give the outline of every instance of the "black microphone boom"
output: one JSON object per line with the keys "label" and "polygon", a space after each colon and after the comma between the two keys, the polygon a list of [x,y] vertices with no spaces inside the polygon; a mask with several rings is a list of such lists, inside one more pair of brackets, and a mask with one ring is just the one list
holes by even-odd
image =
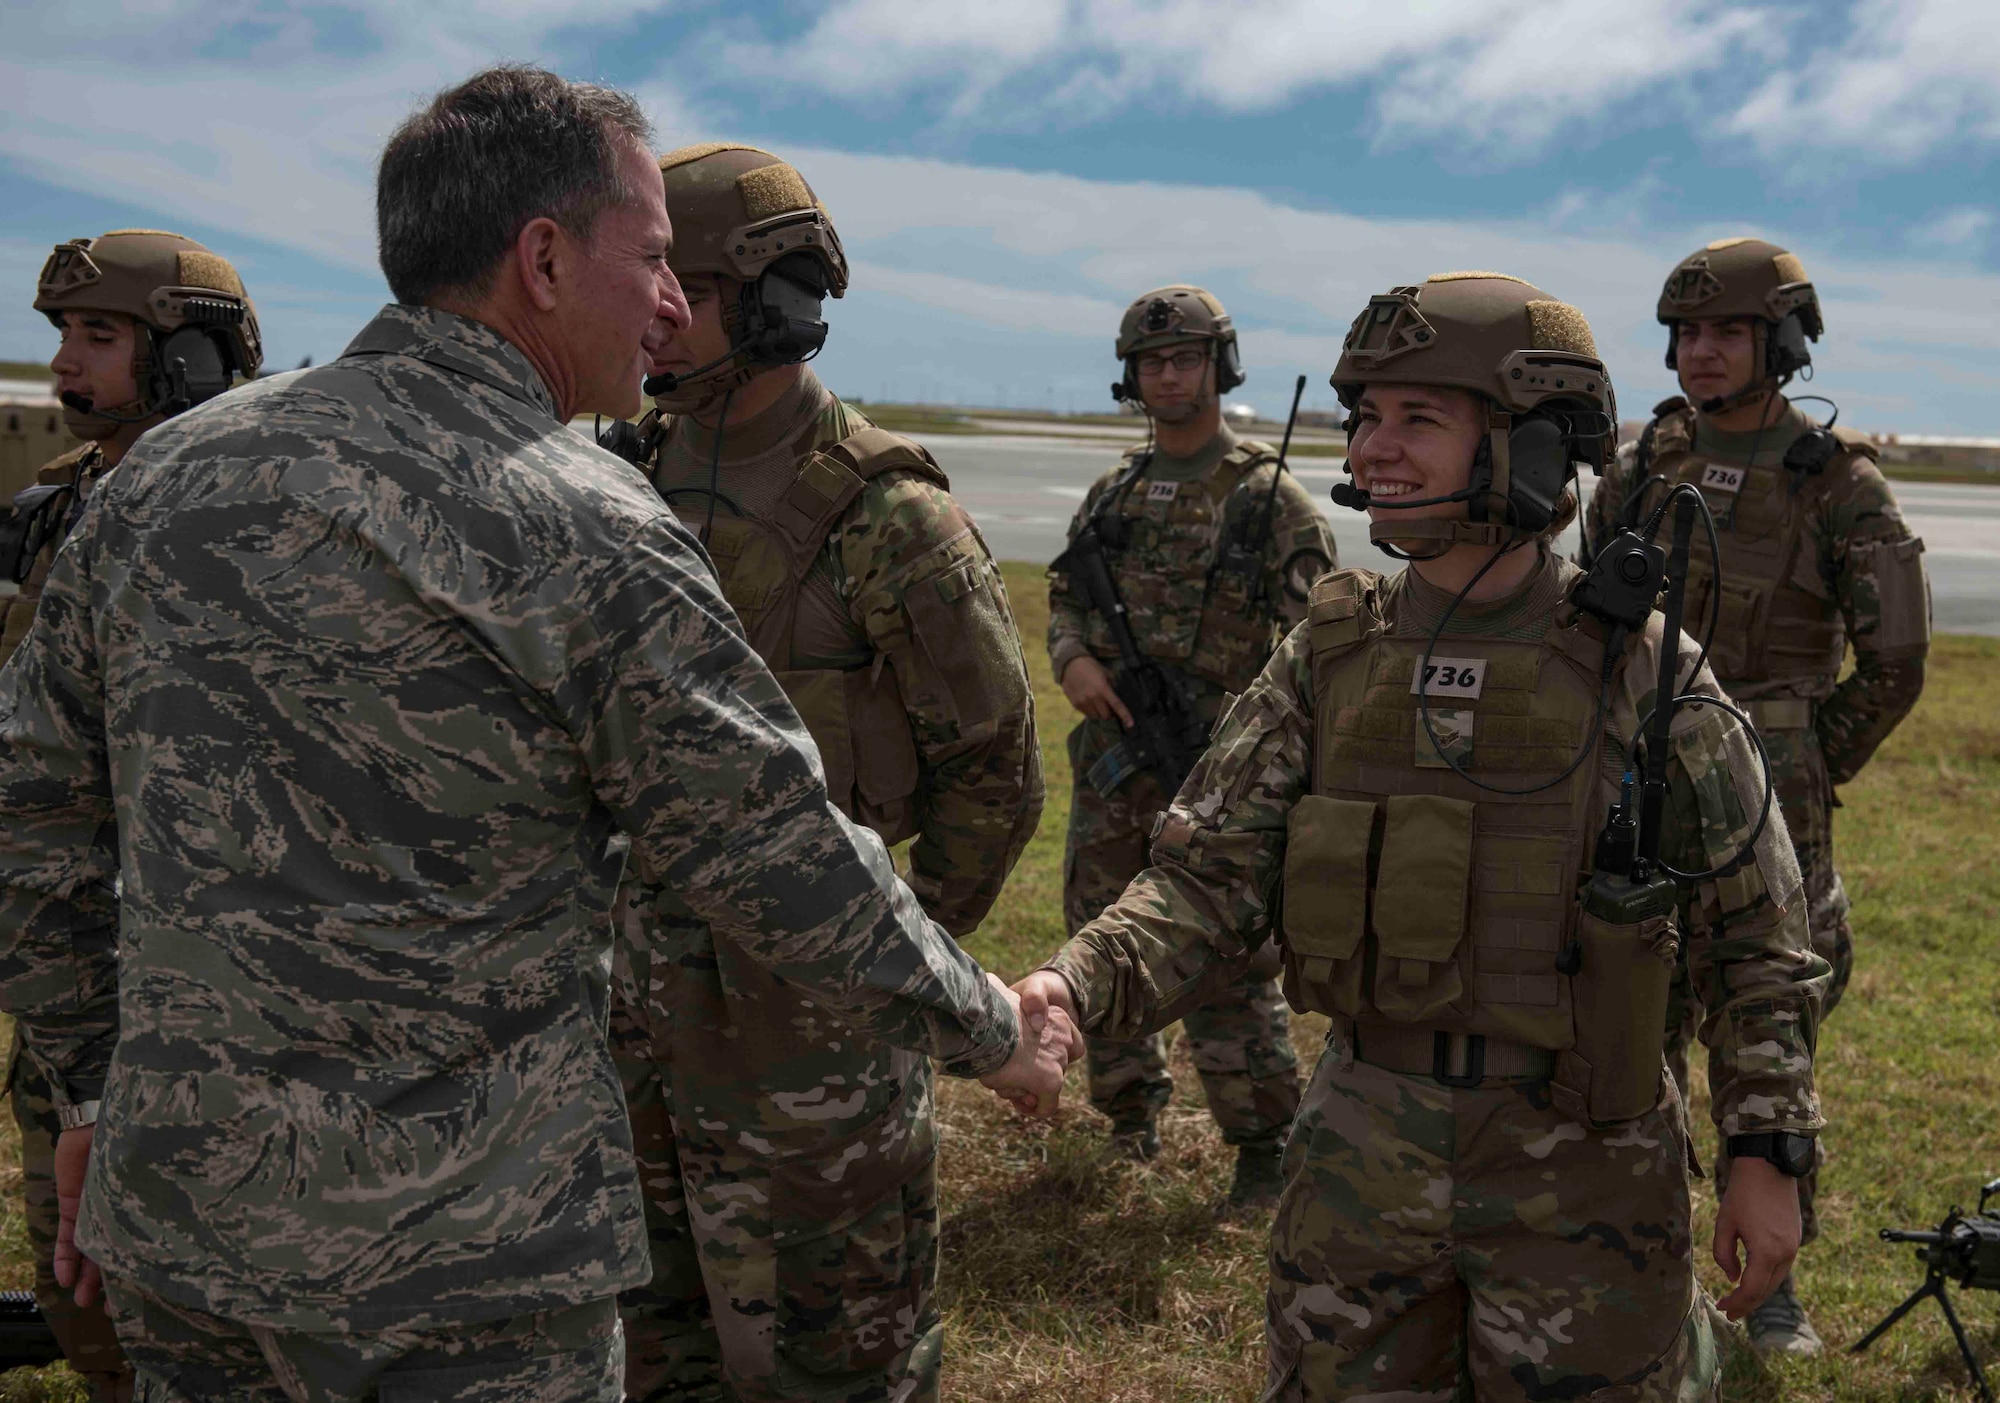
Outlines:
{"label": "black microphone boom", "polygon": [[705,365],[683,373],[666,372],[646,378],[642,384],[642,391],[649,396],[673,393],[683,383],[689,381],[725,363],[738,354],[738,349],[732,348],[729,352]]}

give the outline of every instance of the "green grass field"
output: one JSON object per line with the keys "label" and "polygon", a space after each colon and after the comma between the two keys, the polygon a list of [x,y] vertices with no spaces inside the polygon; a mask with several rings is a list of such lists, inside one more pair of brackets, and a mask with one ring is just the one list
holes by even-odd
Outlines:
{"label": "green grass field", "polygon": [[[1928,1226],[2000,1171],[2000,831],[2000,640],[1940,638],[1924,700],[1860,780],[1843,791],[1836,841],[1856,912],[1858,972],[1819,1044],[1831,1159],[1822,1177],[1823,1238],[1801,1259],[1801,1291],[1834,1351],[1821,1360],[1762,1369],[1742,1354],[1733,1360],[1726,1398],[1754,1403],[1905,1403],[1973,1398],[1943,1322],[1929,1305],[1858,1360],[1841,1352],[1921,1280],[1909,1249],[1879,1243],[1878,1226]],[[1177,1098],[1163,1121],[1164,1155],[1146,1168],[1101,1161],[1104,1128],[1072,1075],[1071,1104],[1053,1124],[1020,1121],[977,1087],[950,1081],[943,1089],[945,1219],[943,1293],[948,1322],[947,1397],[966,1403],[1058,1398],[1064,1403],[1250,1403],[1261,1384],[1265,1225],[1217,1219],[1232,1160],[1205,1116],[1195,1075],[1176,1044]],[[1049,801],[1039,830],[990,920],[968,943],[978,958],[1010,978],[1034,966],[1063,939],[1059,893],[1069,782],[1063,739],[1075,717],[1048,674],[1041,648],[1047,605],[1039,567],[1007,565],[1006,576],[1035,674]],[[27,1284],[30,1272],[18,1213],[12,1120],[0,1134],[0,1288]],[[1958,1297],[1977,1348],[2000,1374],[2000,1296]],[[0,1400],[82,1399],[60,1367],[0,1384]],[[1298,1043],[1310,1062],[1324,1033],[1319,1019],[1297,1019]]]}

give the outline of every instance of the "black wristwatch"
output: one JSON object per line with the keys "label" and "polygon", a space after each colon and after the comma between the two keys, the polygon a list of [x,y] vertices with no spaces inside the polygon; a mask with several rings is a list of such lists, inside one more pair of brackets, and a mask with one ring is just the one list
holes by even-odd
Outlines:
{"label": "black wristwatch", "polygon": [[1731,1158],[1761,1158],[1773,1164],[1781,1173],[1796,1179],[1806,1176],[1815,1166],[1815,1139],[1810,1136],[1789,1132],[1767,1132],[1730,1136],[1727,1142],[1727,1152]]}

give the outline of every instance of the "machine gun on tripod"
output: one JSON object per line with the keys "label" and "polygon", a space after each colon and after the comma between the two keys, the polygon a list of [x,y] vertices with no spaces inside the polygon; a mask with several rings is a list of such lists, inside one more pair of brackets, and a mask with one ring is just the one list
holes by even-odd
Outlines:
{"label": "machine gun on tripod", "polygon": [[2000,1177],[1982,1186],[1977,1212],[1966,1216],[1956,1205],[1934,1231],[1881,1229],[1881,1240],[1917,1244],[1917,1260],[1927,1268],[1924,1282],[1849,1351],[1861,1353],[1926,1298],[1937,1299],[1983,1403],[1995,1403],[1995,1398],[1944,1285],[1954,1281],[1963,1289],[2000,1291],[2000,1212],[1988,1212],[1987,1202],[2000,1193]]}

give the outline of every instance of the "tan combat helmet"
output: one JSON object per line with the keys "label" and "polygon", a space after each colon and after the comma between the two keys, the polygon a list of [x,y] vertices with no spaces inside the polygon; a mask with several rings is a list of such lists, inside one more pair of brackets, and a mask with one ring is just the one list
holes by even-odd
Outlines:
{"label": "tan combat helmet", "polygon": [[722,296],[723,323],[731,336],[732,355],[714,365],[648,384],[662,408],[679,412],[702,408],[767,368],[807,360],[821,348],[827,331],[818,309],[824,296],[843,297],[848,285],[849,267],[829,214],[798,170],[779,157],[759,148],[729,143],[704,143],[669,152],[658,161],[675,238],[668,263],[677,276],[715,274],[737,285]]}
{"label": "tan combat helmet", "polygon": [[177,413],[224,392],[235,374],[252,378],[262,366],[261,338],[254,308],[232,263],[195,241],[163,230],[125,229],[57,245],[42,269],[33,306],[59,325],[62,313],[73,311],[115,312],[134,318],[148,332],[135,338],[134,371],[140,398],[127,406],[64,408],[72,432],[87,438],[108,437],[118,424]]}
{"label": "tan combat helmet", "polygon": [[[1466,492],[1468,520],[1384,520],[1370,526],[1374,540],[1493,544],[1559,531],[1575,513],[1575,496],[1568,480],[1580,461],[1601,472],[1615,440],[1616,398],[1587,320],[1578,309],[1517,278],[1494,272],[1449,272],[1374,297],[1350,327],[1330,383],[1351,412],[1369,384],[1445,386],[1473,392],[1488,405],[1488,431]],[[1347,488],[1336,499],[1363,510],[1369,505],[1365,495]]]}
{"label": "tan combat helmet", "polygon": [[1714,240],[1681,261],[1667,278],[1656,308],[1656,319],[1670,329],[1665,366],[1677,370],[1678,322],[1689,319],[1750,318],[1766,376],[1736,395],[1702,405],[1709,413],[1763,395],[1771,379],[1783,382],[1812,363],[1807,341],[1817,341],[1824,328],[1817,294],[1798,256],[1769,242],[1746,236]]}
{"label": "tan combat helmet", "polygon": [[1111,388],[1114,400],[1139,400],[1135,358],[1144,352],[1194,340],[1213,342],[1217,368],[1217,394],[1226,394],[1244,382],[1236,331],[1222,303],[1208,291],[1192,285],[1178,284],[1153,289],[1136,298],[1123,313],[1114,351],[1125,365],[1123,378]]}

